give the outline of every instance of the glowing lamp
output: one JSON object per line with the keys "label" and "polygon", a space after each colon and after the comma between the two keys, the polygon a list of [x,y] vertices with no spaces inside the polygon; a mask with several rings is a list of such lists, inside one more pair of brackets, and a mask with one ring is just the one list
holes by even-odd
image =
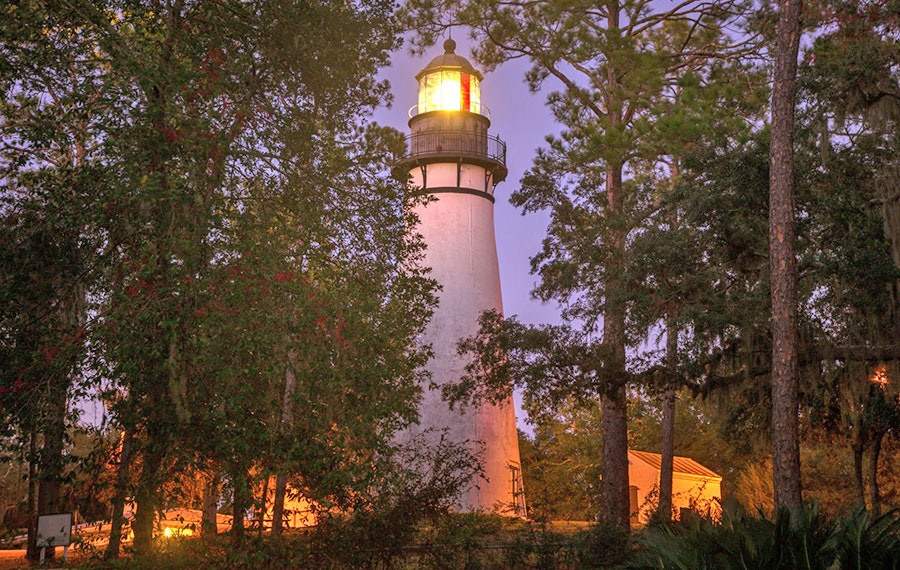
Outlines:
{"label": "glowing lamp", "polygon": [[455,54],[455,41],[447,40],[444,45],[445,53],[435,58],[417,77],[419,83],[417,113],[419,114],[435,111],[467,111],[484,115],[480,101],[480,86],[481,74],[465,59]]}
{"label": "glowing lamp", "polygon": [[181,528],[175,527],[165,527],[163,533],[165,538],[178,537],[185,537],[193,535],[193,529],[186,527]]}

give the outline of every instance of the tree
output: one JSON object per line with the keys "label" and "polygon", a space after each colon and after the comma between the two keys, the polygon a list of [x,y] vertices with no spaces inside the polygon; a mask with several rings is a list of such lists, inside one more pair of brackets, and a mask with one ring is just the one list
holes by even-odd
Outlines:
{"label": "tree", "polygon": [[[817,80],[804,79],[804,108],[795,140],[795,206],[804,221],[797,226],[800,312],[799,360],[801,405],[822,422],[821,406],[838,405],[848,427],[856,431],[859,487],[862,479],[863,414],[872,374],[865,368],[897,357],[890,291],[897,274],[891,259],[891,243],[880,209],[867,206],[883,189],[878,182],[892,143],[881,133],[872,138],[864,131],[848,140],[826,134],[822,120],[830,113],[820,72],[808,70]],[[696,371],[710,389],[720,386],[730,393],[729,407],[750,432],[767,427],[768,393],[761,390],[760,379],[767,379],[772,365],[760,355],[769,351],[768,324],[757,318],[768,309],[759,292],[769,293],[763,273],[769,273],[759,254],[767,245],[759,237],[765,222],[765,200],[753,187],[762,186],[769,173],[763,162],[760,144],[769,143],[764,137],[741,150],[741,144],[730,143],[723,149],[699,152],[688,160],[681,199],[686,216],[683,224],[702,235],[708,267],[720,267],[717,278],[708,281],[722,285],[707,289],[695,309],[688,306],[693,343],[707,338],[707,347],[692,356],[707,369]],[[825,35],[819,48],[825,55],[834,48]],[[809,56],[809,64],[832,65],[827,58]],[[838,421],[825,419],[825,425],[837,425]]]}
{"label": "tree", "polygon": [[[660,354],[644,348],[636,369],[641,370],[642,384],[663,395],[663,435],[661,444],[660,497],[658,516],[665,520],[671,518],[672,461],[675,438],[675,392],[684,385],[683,370],[688,363],[681,349],[690,345],[696,326],[692,319],[697,315],[698,305],[708,301],[709,285],[722,278],[715,266],[710,264],[701,233],[689,224],[683,227],[681,221],[691,216],[681,201],[682,168],[691,155],[701,148],[714,147],[725,141],[741,140],[749,135],[752,124],[760,119],[767,91],[764,71],[737,59],[684,74],[673,89],[671,99],[661,106],[656,125],[657,157],[635,168],[635,180],[653,200],[643,211],[632,213],[635,228],[630,240],[626,279],[632,291],[629,319],[633,328],[648,330],[647,339],[656,333],[665,336],[665,349]],[[664,169],[654,167],[656,159],[662,161]],[[743,79],[739,88],[733,80],[734,76]]]}
{"label": "tree", "polygon": [[801,494],[798,418],[798,302],[796,288],[793,180],[793,139],[797,65],[801,28],[802,0],[784,0],[780,2],[774,54],[774,71],[771,120],[769,226],[773,345],[772,400],[773,476],[776,508],[800,506]]}
{"label": "tree", "polygon": [[[628,512],[626,388],[627,379],[626,346],[634,340],[627,329],[628,285],[624,279],[634,208],[646,204],[646,196],[635,195],[636,188],[625,181],[626,165],[634,167],[643,156],[652,162],[657,121],[662,104],[669,99],[670,90],[685,73],[706,66],[712,59],[734,56],[753,45],[753,38],[737,43],[728,40],[724,30],[737,22],[735,3],[683,2],[670,10],[654,12],[646,2],[616,1],[602,3],[500,2],[478,0],[436,5],[430,2],[412,2],[406,6],[421,46],[430,44],[449,24],[468,26],[477,45],[474,56],[489,68],[510,59],[528,58],[532,65],[527,77],[531,88],[536,91],[551,77],[563,87],[547,99],[556,118],[567,130],[535,159],[535,165],[511,200],[525,211],[551,209],[552,220],[542,252],[533,259],[533,268],[542,278],[535,294],[543,300],[556,299],[565,305],[564,319],[585,322],[585,337],[602,328],[604,367],[589,390],[603,399],[603,501],[606,519],[628,528]],[[453,13],[452,22],[445,21],[444,14]]]}
{"label": "tree", "polygon": [[[805,102],[818,117],[823,162],[831,166],[844,166],[848,154],[867,166],[858,183],[858,200],[875,222],[868,232],[886,243],[895,273],[871,271],[878,265],[867,263],[870,275],[847,280],[856,287],[836,292],[854,311],[860,320],[853,342],[878,345],[895,345],[900,331],[900,281],[900,194],[897,190],[897,127],[900,120],[900,88],[896,73],[898,59],[892,38],[897,32],[897,23],[884,15],[887,6],[879,3],[869,5],[836,2],[825,5],[824,20],[832,25],[827,33],[817,37],[801,68],[800,79]],[[844,417],[854,433],[853,450],[858,504],[866,506],[862,459],[866,447],[870,447],[870,505],[876,513],[879,507],[878,458],[883,435],[890,429],[895,411],[886,401],[896,389],[896,355],[868,359],[865,371],[856,370],[856,380],[835,387]],[[850,131],[854,132],[849,145],[833,140]]]}
{"label": "tree", "polygon": [[[136,497],[135,546],[139,555],[151,553],[156,512],[165,506],[172,479],[215,462],[225,467],[234,496],[236,541],[252,478],[291,471],[311,496],[346,500],[365,486],[373,457],[390,457],[392,433],[415,418],[418,383],[428,348],[415,343],[430,313],[434,283],[416,265],[423,245],[409,229],[416,225],[408,212],[413,201],[404,183],[388,177],[388,168],[402,148],[402,136],[368,123],[369,110],[388,99],[387,85],[373,79],[398,40],[389,5],[383,1],[309,6],[285,2],[174,2],[77,2],[11,5],[4,23],[13,49],[24,36],[35,45],[33,66],[55,65],[75,78],[74,98],[79,104],[102,92],[103,120],[92,133],[103,175],[84,188],[99,240],[88,249],[104,253],[103,267],[92,268],[92,298],[99,302],[91,333],[95,388],[100,389],[128,445],[120,452],[115,511],[118,529],[125,496]],[[57,28],[62,38],[77,38],[83,67],[67,68],[70,53],[42,39]],[[3,60],[8,104],[17,96],[14,78],[19,69]],[[305,421],[271,430],[287,404]],[[52,119],[54,125],[78,131],[76,112]],[[288,368],[298,379],[296,393],[284,398]],[[108,554],[115,557],[119,546],[112,540]]]}
{"label": "tree", "polygon": [[[104,201],[106,173],[102,163],[102,134],[115,93],[105,88],[106,65],[95,54],[96,45],[92,38],[39,2],[12,3],[2,8],[0,84],[4,94],[0,109],[0,167],[2,171],[2,214],[4,221],[0,245],[5,267],[15,268],[0,280],[3,302],[0,316],[5,362],[0,391],[5,410],[11,410],[9,425],[19,427],[19,445],[32,448],[27,460],[34,465],[29,479],[35,515],[56,512],[62,507],[60,492],[66,463],[64,452],[73,413],[69,401],[85,387],[79,373],[88,334],[88,291],[97,278],[96,269],[103,263],[104,237],[98,228],[95,212]],[[29,528],[29,558],[36,559],[34,521]]]}
{"label": "tree", "polygon": [[533,437],[520,431],[519,438],[522,459],[524,484],[528,490],[529,516],[537,521],[570,520],[594,520],[600,511],[599,492],[599,481],[600,459],[597,441],[601,436],[599,406],[589,406],[577,405],[565,406],[552,416],[531,416],[534,427]]}

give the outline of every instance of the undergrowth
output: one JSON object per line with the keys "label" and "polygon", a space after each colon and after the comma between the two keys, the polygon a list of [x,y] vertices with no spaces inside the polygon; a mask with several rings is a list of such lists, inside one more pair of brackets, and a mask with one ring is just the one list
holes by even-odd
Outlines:
{"label": "undergrowth", "polygon": [[87,560],[84,568],[119,570],[263,570],[312,568],[326,570],[416,570],[541,569],[552,570],[613,569],[653,570],[900,570],[900,515],[896,510],[876,518],[861,510],[836,521],[827,520],[814,505],[791,511],[782,511],[771,517],[727,507],[720,520],[693,516],[669,525],[655,524],[629,536],[612,526],[600,524],[564,525],[516,520],[481,514],[456,514],[398,529],[390,525],[404,526],[393,513],[388,524],[374,514],[330,519],[315,529],[287,532],[282,538],[249,536],[236,548],[227,535],[210,540],[183,538],[164,540],[153,559]]}

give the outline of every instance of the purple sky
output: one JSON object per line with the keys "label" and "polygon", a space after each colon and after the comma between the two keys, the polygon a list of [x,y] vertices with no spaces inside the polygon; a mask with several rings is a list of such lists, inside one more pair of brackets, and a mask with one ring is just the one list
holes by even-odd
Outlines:
{"label": "purple sky", "polygon": [[[522,321],[533,323],[558,322],[559,313],[555,304],[543,304],[530,296],[536,278],[529,273],[529,258],[539,251],[550,216],[543,213],[524,215],[507,202],[510,193],[518,188],[520,178],[530,166],[536,149],[544,144],[544,137],[559,130],[545,104],[546,93],[530,94],[524,79],[528,66],[526,62],[518,60],[500,66],[493,72],[486,75],[481,86],[481,101],[491,109],[491,132],[507,142],[507,165],[509,172],[507,179],[496,188],[495,224],[504,310],[505,315],[518,315]],[[391,66],[382,70],[380,77],[390,81],[394,99],[392,109],[381,108],[374,114],[376,122],[408,132],[407,110],[417,102],[417,82],[414,76],[433,58],[443,52],[441,45],[432,46],[422,57],[412,56],[404,49],[394,54]],[[456,53],[472,60],[468,40],[455,33]],[[521,394],[516,394],[516,414],[519,427],[529,433],[534,432],[525,422],[525,415],[521,408]]]}

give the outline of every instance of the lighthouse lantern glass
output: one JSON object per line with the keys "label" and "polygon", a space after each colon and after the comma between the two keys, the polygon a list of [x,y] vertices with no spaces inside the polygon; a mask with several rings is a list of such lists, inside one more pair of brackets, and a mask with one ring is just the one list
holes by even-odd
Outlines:
{"label": "lighthouse lantern glass", "polygon": [[440,98],[440,110],[456,111],[461,109],[461,89],[460,72],[450,71],[441,71]]}
{"label": "lighthouse lantern glass", "polygon": [[419,82],[418,103],[418,112],[422,113],[434,111],[468,111],[480,113],[480,87],[478,78],[472,75],[458,71],[442,69],[438,69],[421,77]]}

